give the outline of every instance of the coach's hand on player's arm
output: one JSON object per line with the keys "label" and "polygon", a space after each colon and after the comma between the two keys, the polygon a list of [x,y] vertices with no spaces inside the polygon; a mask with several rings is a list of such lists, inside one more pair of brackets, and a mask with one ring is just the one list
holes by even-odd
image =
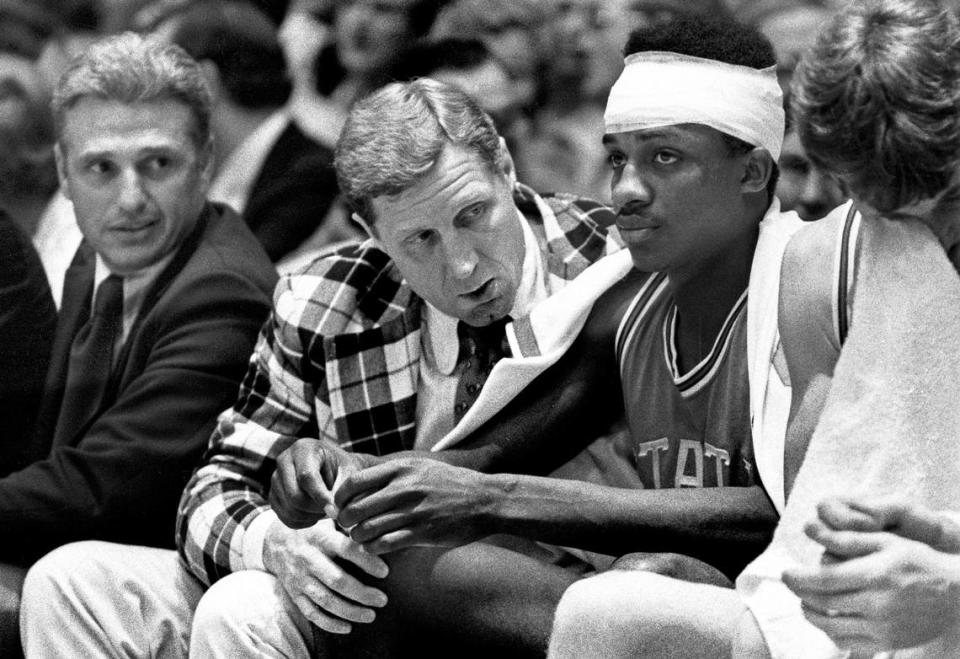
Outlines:
{"label": "coach's hand on player's arm", "polygon": [[838,498],[824,501],[818,508],[818,518],[807,525],[806,534],[825,548],[825,559],[820,566],[790,569],[783,573],[784,582],[802,601],[806,618],[830,636],[839,647],[858,652],[873,652],[922,645],[960,626],[960,527],[944,515],[915,506],[896,502],[871,503]]}

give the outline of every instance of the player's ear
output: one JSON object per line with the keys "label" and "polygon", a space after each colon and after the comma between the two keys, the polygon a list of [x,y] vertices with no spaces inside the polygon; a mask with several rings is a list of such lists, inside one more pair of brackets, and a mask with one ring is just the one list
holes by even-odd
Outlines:
{"label": "player's ear", "polygon": [[744,156],[744,171],[741,183],[741,192],[746,193],[752,193],[765,192],[773,172],[774,162],[769,152],[761,147],[756,147]]}

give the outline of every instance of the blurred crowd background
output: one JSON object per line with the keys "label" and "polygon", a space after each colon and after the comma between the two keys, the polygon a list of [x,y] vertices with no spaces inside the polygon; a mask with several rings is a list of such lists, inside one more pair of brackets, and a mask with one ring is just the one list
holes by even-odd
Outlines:
{"label": "blurred crowd background", "polygon": [[[126,30],[154,32],[181,45],[203,65],[216,99],[214,126],[218,170],[210,197],[234,204],[250,224],[281,271],[293,269],[329,245],[358,235],[331,175],[332,150],[351,102],[388,81],[428,76],[460,85],[490,113],[513,153],[519,179],[541,192],[564,191],[609,201],[609,175],[601,142],[605,96],[622,68],[621,50],[627,34],[637,26],[668,22],[681,13],[724,14],[760,27],[777,49],[782,84],[787,85],[794,65],[842,0],[62,0],[4,0],[0,5],[0,206],[32,238],[58,298],[63,274],[80,240],[69,203],[58,192],[48,95],[71,58],[100,36]],[[842,200],[842,191],[806,161],[798,144],[792,143],[789,139],[781,159],[782,201],[808,219],[816,219]],[[250,195],[249,188],[266,176],[284,183],[265,196]],[[269,173],[270,151],[299,151],[306,155],[275,164]],[[281,141],[292,130],[296,139]]]}

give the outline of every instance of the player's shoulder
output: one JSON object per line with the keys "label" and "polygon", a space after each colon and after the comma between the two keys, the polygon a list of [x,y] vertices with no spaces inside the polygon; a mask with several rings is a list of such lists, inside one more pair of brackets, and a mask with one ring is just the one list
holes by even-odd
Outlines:
{"label": "player's shoulder", "polygon": [[814,222],[809,222],[792,236],[785,250],[782,269],[783,274],[794,274],[800,270],[829,277],[840,245],[840,238],[852,205],[848,203],[839,207],[822,219]]}
{"label": "player's shoulder", "polygon": [[663,282],[664,276],[658,273],[652,273],[631,269],[631,271],[607,290],[597,301],[593,309],[585,330],[594,336],[612,342],[627,313],[640,302],[640,298],[653,299],[661,292],[659,284]]}
{"label": "player's shoulder", "polygon": [[840,279],[844,279],[840,270],[844,230],[848,223],[850,204],[845,204],[823,219],[805,226],[792,237],[784,254],[781,272],[779,314],[779,326],[789,361],[791,352],[797,355],[823,352],[825,356],[833,356],[840,348],[837,327],[838,294],[845,289]]}

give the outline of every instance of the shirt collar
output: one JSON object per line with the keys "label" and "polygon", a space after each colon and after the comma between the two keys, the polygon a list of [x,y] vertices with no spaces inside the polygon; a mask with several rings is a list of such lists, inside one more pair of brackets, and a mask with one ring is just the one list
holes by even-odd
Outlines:
{"label": "shirt collar", "polygon": [[[524,257],[521,273],[521,278],[513,306],[510,312],[511,317],[515,319],[526,316],[535,305],[547,297],[543,263],[538,241],[524,216],[518,209],[517,214],[522,227],[524,244]],[[424,344],[428,358],[432,359],[439,371],[444,375],[451,375],[456,367],[459,355],[459,338],[457,332],[458,319],[441,312],[428,302],[425,302],[423,320]]]}
{"label": "shirt collar", "polygon": [[[161,273],[173,259],[178,250],[174,250],[157,262],[132,274],[123,276],[123,326],[121,343],[126,339],[138,314],[147,291]],[[97,287],[112,273],[98,253],[95,260],[94,283],[93,294],[95,298]]]}

